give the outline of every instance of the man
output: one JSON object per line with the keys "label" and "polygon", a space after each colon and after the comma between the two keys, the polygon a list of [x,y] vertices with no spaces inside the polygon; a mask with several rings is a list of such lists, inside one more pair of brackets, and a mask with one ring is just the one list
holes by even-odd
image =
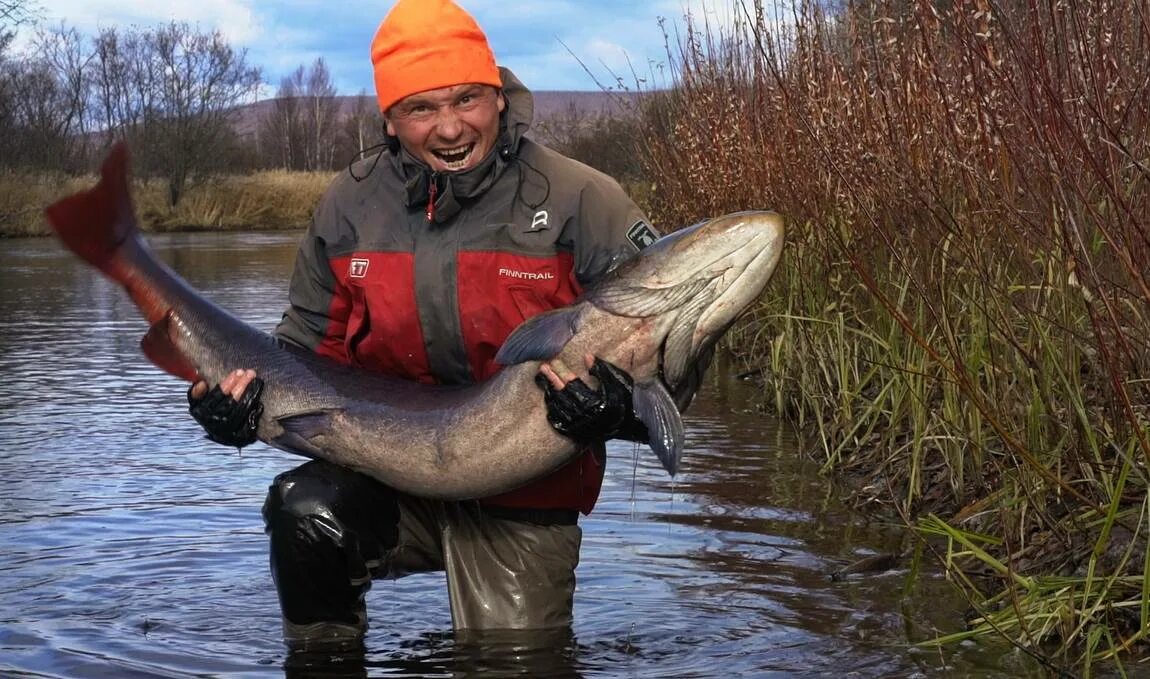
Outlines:
{"label": "man", "polygon": [[[530,316],[572,302],[582,289],[655,236],[641,212],[612,179],[523,137],[532,118],[532,96],[509,71],[497,67],[486,37],[470,15],[449,0],[399,0],[381,24],[371,50],[379,105],[386,121],[388,150],[354,165],[327,190],[300,248],[290,288],[290,305],[276,331],[281,340],[364,369],[428,383],[463,384],[487,379],[500,369],[493,356],[512,329]],[[473,502],[441,502],[401,495],[373,479],[326,462],[311,461],[274,479],[264,508],[274,577],[284,617],[285,640],[292,649],[339,648],[360,645],[366,625],[364,596],[374,578],[445,569],[455,629],[537,629],[569,626],[581,535],[577,515],[590,513],[600,491],[607,438],[645,439],[646,431],[630,411],[629,383],[588,360],[601,386],[594,391],[570,373],[541,368],[550,419],[557,429],[588,446],[571,464],[519,490]],[[213,440],[233,446],[253,442],[261,384],[253,371],[236,371],[210,392],[202,382],[189,391],[192,412]]]}

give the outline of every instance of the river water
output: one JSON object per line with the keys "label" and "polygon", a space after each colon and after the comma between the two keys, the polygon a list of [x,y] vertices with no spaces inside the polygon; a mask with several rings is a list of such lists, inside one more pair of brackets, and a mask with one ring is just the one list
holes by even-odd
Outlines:
{"label": "river water", "polygon": [[[259,509],[271,477],[304,461],[258,444],[238,454],[205,441],[185,410],[184,385],[147,364],[136,346],[146,328],[126,295],[46,238],[0,242],[0,675],[68,677],[227,676],[413,676],[714,677],[718,676],[981,677],[1038,676],[1026,657],[998,645],[968,643],[937,650],[916,643],[961,629],[965,603],[930,565],[913,572],[907,566],[832,582],[828,574],[864,556],[899,549],[904,529],[870,523],[838,502],[792,432],[754,411],[751,388],[717,372],[686,416],[688,442],[683,471],[673,483],[646,449],[613,441],[602,501],[586,520],[572,635],[458,638],[451,631],[442,575],[421,575],[376,584],[368,599],[372,624],[363,661],[298,665],[280,645],[278,608],[267,568],[266,544]],[[197,288],[250,323],[269,331],[280,317],[297,234],[195,234],[153,236],[154,248]]]}

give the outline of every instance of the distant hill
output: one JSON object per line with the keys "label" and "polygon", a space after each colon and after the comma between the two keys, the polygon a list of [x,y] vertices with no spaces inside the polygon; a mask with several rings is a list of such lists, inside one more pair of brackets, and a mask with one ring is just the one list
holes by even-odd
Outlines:
{"label": "distant hill", "polygon": [[[597,91],[533,91],[535,108],[533,124],[573,110],[579,114],[591,115],[619,113],[624,103],[635,99],[635,93],[624,93]],[[267,114],[275,102],[274,98],[259,101],[239,108],[236,129],[243,136],[254,134],[259,123]],[[341,114],[350,115],[356,110],[358,101],[363,100],[369,110],[375,110],[375,96],[353,96],[336,96],[339,103]]]}

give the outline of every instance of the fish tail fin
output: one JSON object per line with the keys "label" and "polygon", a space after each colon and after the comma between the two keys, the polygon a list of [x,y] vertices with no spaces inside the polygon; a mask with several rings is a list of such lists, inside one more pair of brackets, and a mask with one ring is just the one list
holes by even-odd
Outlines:
{"label": "fish tail fin", "polygon": [[121,142],[114,145],[101,166],[99,181],[93,188],[67,196],[47,207],[45,213],[48,222],[63,244],[77,256],[123,286],[144,316],[152,325],[140,345],[151,362],[170,374],[191,381],[199,379],[198,373],[190,361],[178,349],[172,338],[173,312],[162,294],[157,292],[152,282],[138,277],[140,260],[137,256],[120,252],[127,241],[138,237],[138,228],[128,182],[128,153],[126,145]]}
{"label": "fish tail fin", "polygon": [[114,278],[122,277],[113,264],[114,257],[121,244],[138,230],[127,182],[128,151],[122,142],[114,145],[102,165],[100,180],[94,188],[65,197],[45,209],[47,221],[66,247],[88,263]]}

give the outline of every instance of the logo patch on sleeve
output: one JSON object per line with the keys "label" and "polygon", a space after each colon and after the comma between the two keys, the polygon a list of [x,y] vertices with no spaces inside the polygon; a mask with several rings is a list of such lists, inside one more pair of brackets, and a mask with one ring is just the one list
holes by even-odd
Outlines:
{"label": "logo patch on sleeve", "polygon": [[641,250],[657,240],[661,236],[656,230],[643,220],[639,220],[632,225],[627,231],[626,235],[628,239],[637,249]]}

